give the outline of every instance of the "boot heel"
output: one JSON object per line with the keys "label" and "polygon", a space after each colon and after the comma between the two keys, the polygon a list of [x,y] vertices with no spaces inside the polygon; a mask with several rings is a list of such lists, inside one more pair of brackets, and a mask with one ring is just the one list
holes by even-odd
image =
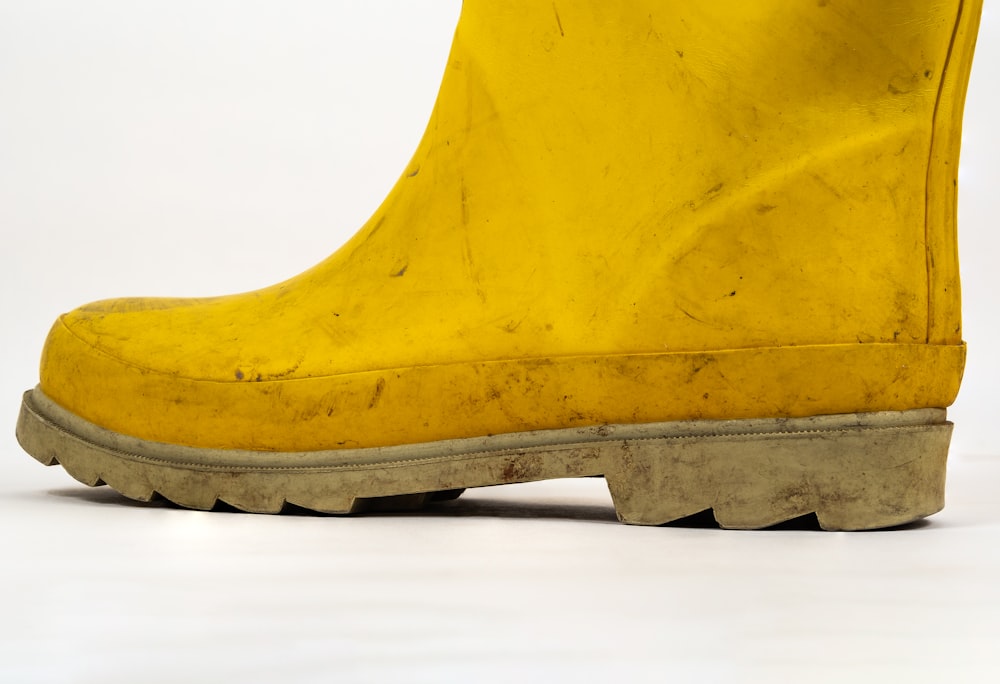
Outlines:
{"label": "boot heel", "polygon": [[767,421],[702,421],[688,434],[624,442],[615,467],[605,474],[620,521],[633,524],[657,525],[711,509],[722,528],[759,529],[814,512],[823,530],[853,530],[897,526],[932,514],[943,508],[946,458],[952,429],[943,409],[923,409],[914,411]]}

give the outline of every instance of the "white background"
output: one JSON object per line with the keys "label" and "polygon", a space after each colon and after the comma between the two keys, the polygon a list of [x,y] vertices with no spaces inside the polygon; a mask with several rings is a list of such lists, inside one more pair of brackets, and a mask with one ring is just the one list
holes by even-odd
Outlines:
{"label": "white background", "polygon": [[967,108],[961,176],[961,240],[969,362],[961,396],[950,414],[956,424],[947,509],[926,523],[891,532],[843,534],[791,529],[741,534],[705,528],[636,528],[617,525],[603,481],[581,480],[480,490],[434,512],[343,519],[208,514],[128,503],[105,489],[90,490],[24,456],[12,436],[21,392],[36,383],[38,352],[55,315],[84,302],[119,295],[205,295],[252,289],[292,276],[334,250],[369,216],[396,179],[416,146],[431,108],[459,9],[459,1],[104,1],[0,0],[0,304],[2,308],[0,412],[9,422],[0,446],[0,680],[4,682],[239,681],[507,681],[515,676],[562,681],[891,681],[997,681],[1000,640],[1000,440],[996,435],[998,245],[1000,121],[1000,16],[987,7]]}

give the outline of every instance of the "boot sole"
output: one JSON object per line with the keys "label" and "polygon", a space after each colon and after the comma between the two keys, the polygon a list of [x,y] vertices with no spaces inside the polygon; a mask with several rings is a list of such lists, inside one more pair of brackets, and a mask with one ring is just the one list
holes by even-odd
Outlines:
{"label": "boot sole", "polygon": [[431,501],[457,497],[465,488],[550,479],[601,476],[606,478],[619,520],[628,524],[659,525],[710,510],[723,528],[760,529],[814,512],[823,530],[859,530],[897,526],[931,515],[943,507],[946,462],[952,427],[943,408],[776,419],[685,421],[536,431],[399,446],[307,452],[264,452],[206,449],[147,441],[101,428],[59,407],[36,388],[24,394],[16,438],[28,453],[45,465],[61,464],[71,476],[89,486],[107,484],[128,498],[146,502],[158,495],[182,507],[208,511],[221,502],[246,512],[279,513],[288,505],[328,514],[418,508]]}

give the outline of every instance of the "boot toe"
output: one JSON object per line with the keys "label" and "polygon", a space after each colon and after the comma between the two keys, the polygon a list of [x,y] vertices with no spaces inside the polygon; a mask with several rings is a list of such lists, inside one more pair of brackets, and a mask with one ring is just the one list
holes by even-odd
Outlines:
{"label": "boot toe", "polygon": [[[197,398],[189,392],[192,383],[203,386],[217,379],[207,372],[206,353],[214,355],[212,366],[223,363],[219,345],[202,345],[201,359],[192,358],[193,345],[185,343],[186,334],[177,330],[177,311],[199,306],[206,300],[156,299],[110,299],[89,304],[61,316],[51,328],[42,353],[39,387],[43,393],[64,408],[97,425],[116,432],[143,438],[182,443],[196,443],[198,439],[195,427],[171,420],[171,405],[178,407]],[[203,372],[200,378],[190,371],[199,364]]]}

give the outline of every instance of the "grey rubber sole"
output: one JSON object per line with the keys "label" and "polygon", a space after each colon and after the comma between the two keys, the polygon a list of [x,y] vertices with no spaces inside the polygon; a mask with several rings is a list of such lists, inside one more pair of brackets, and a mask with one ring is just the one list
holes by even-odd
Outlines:
{"label": "grey rubber sole", "polygon": [[722,528],[759,529],[814,512],[822,529],[869,529],[900,525],[931,515],[943,508],[946,459],[952,428],[943,409],[821,416],[805,418],[673,422],[548,430],[379,448],[284,453],[205,449],[151,442],[106,430],[62,409],[36,388],[25,393],[16,433],[22,448],[45,465],[61,464],[70,475],[88,486],[107,484],[129,498],[147,502],[157,494],[183,507],[207,510],[222,502],[247,512],[278,513],[288,504],[319,512],[343,514],[367,510],[415,508],[435,499],[455,498],[465,488],[548,479],[605,476],[620,520],[632,524],[659,525],[711,509]]}

